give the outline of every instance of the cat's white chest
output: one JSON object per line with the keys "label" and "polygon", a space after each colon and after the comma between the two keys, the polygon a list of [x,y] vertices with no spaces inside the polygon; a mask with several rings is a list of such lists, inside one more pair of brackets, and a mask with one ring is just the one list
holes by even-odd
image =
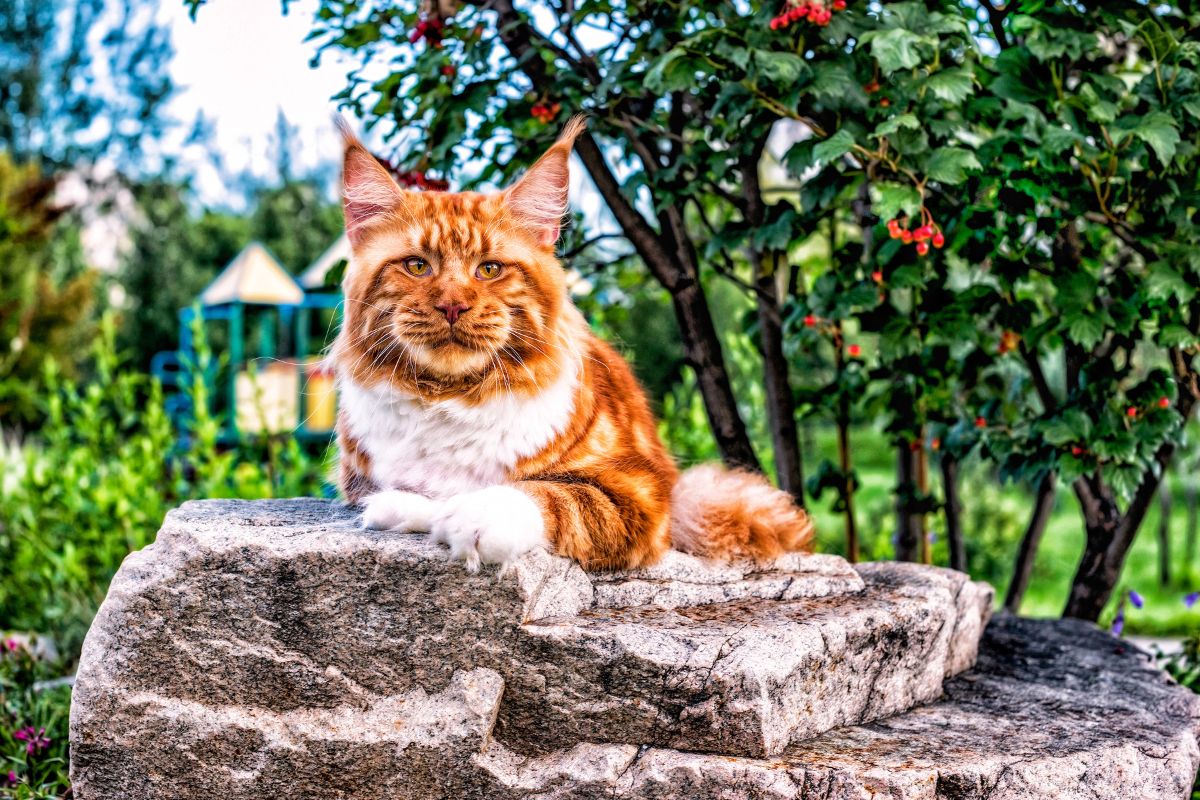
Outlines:
{"label": "cat's white chest", "polygon": [[398,488],[432,497],[447,497],[506,482],[518,461],[541,451],[568,426],[573,410],[577,379],[575,370],[566,370],[549,388],[532,397],[500,397],[472,407],[456,400],[425,402],[383,386],[364,388],[344,376],[340,382],[340,399],[350,433],[371,458],[371,478],[380,489]]}

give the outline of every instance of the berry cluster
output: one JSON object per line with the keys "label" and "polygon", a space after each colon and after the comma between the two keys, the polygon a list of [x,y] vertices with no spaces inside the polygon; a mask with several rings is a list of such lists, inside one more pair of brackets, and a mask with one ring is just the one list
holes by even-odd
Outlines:
{"label": "berry cluster", "polygon": [[833,0],[827,5],[821,0],[790,0],[781,12],[769,22],[770,30],[777,30],[787,27],[792,23],[801,20],[806,20],[815,25],[822,27],[828,25],[831,20],[834,11],[843,11],[846,7],[846,0]]}
{"label": "berry cluster", "polygon": [[531,116],[543,124],[549,124],[557,117],[561,110],[561,105],[556,102],[552,103],[539,103],[534,105],[531,109]]}
{"label": "berry cluster", "polygon": [[[861,345],[854,343],[846,345],[845,352],[848,358],[857,359],[862,357],[863,353]],[[803,319],[803,324],[809,328],[816,328],[822,324],[823,320],[812,314],[807,314]]]}
{"label": "berry cluster", "polygon": [[916,243],[916,252],[922,256],[928,254],[931,243],[934,248],[941,249],[944,245],[945,239],[940,227],[935,224],[929,214],[922,208],[923,223],[913,231],[905,227],[906,219],[897,218],[890,220],[887,224],[890,238],[899,239],[905,244]]}
{"label": "berry cluster", "polygon": [[1002,333],[998,348],[998,352],[1002,355],[1015,350],[1019,347],[1020,337],[1015,331],[1005,329]]}
{"label": "berry cluster", "polygon": [[443,36],[444,23],[440,18],[430,17],[419,21],[410,34],[409,41],[414,44],[424,38],[429,46],[440,49]]}
{"label": "berry cluster", "polygon": [[396,179],[401,186],[410,189],[418,189],[432,191],[447,191],[449,187],[448,181],[443,179],[429,178],[425,172],[418,170],[412,170],[395,174]]}
{"label": "berry cluster", "polygon": [[[1171,402],[1169,398],[1164,395],[1157,400],[1155,404],[1159,408],[1165,410],[1171,408]],[[1131,406],[1126,409],[1127,417],[1134,419],[1140,416],[1144,411],[1136,406]]]}

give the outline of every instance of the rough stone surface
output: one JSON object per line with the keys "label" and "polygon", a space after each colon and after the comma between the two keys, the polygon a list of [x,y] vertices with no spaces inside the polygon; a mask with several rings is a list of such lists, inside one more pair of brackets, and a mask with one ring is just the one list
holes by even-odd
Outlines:
{"label": "rough stone surface", "polygon": [[[1130,653],[1116,655],[1112,638],[1080,625],[1000,621],[990,628],[987,650],[975,672],[945,681],[972,664],[991,603],[991,589],[948,570],[891,563],[861,565],[856,571],[833,557],[792,557],[763,569],[715,566],[678,554],[653,569],[590,577],[569,561],[536,552],[503,574],[469,575],[420,536],[361,531],[351,510],[322,501],[189,503],[169,516],[156,544],[126,559],[85,643],[72,710],[72,773],[80,800],[167,798],[686,797],[911,798],[1178,797],[1196,764],[1197,698],[1167,683]],[[1137,790],[1105,793],[1120,780]]]}

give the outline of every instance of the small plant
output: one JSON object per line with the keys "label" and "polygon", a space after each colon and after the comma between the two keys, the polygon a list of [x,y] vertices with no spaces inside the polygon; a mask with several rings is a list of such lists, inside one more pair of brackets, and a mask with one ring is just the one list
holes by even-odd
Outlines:
{"label": "small plant", "polygon": [[71,687],[54,681],[55,666],[36,654],[35,643],[8,638],[0,642],[0,707],[3,717],[0,721],[0,796],[24,800],[68,797],[70,792],[67,774],[68,756],[68,721]]}

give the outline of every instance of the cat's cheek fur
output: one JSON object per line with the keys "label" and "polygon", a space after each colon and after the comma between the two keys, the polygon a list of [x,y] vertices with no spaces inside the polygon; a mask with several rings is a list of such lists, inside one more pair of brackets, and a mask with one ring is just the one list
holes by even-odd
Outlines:
{"label": "cat's cheek fur", "polygon": [[434,517],[435,505],[433,501],[419,494],[397,490],[389,490],[374,494],[363,499],[363,527],[372,530],[390,530],[406,532],[429,531]]}
{"label": "cat's cheek fur", "polygon": [[529,496],[514,487],[499,485],[451,497],[438,503],[431,525],[431,539],[449,546],[451,559],[463,561],[469,571],[477,571],[481,563],[507,565],[525,553],[538,548],[550,549],[551,545],[546,536],[544,519],[540,509]]}

